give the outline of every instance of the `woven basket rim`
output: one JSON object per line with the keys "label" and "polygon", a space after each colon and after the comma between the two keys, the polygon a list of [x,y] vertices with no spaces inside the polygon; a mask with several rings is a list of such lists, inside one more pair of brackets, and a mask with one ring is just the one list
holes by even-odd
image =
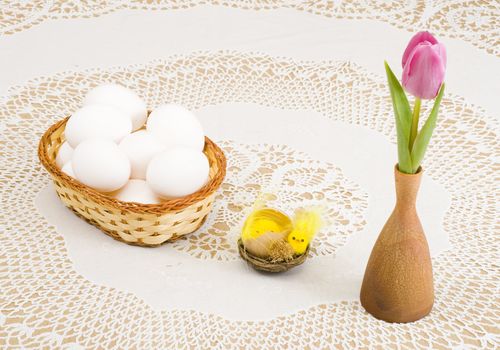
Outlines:
{"label": "woven basket rim", "polygon": [[241,238],[239,238],[237,243],[239,253],[243,260],[244,260],[255,269],[262,271],[275,273],[280,272],[284,272],[292,268],[300,265],[305,262],[308,256],[310,248],[310,245],[308,245],[306,250],[303,254],[296,256],[291,260],[277,263],[274,263],[268,260],[261,258],[255,256],[246,250],[244,246]]}
{"label": "woven basket rim", "polygon": [[187,196],[171,199],[166,199],[158,204],[145,204],[133,202],[125,202],[114,198],[105,193],[102,193],[83,184],[77,180],[62,172],[56,165],[55,160],[51,161],[48,155],[48,149],[51,144],[51,135],[60,128],[65,126],[70,116],[68,116],[49,127],[42,136],[39,142],[38,151],[38,156],[41,163],[44,167],[54,179],[80,193],[86,197],[104,205],[115,209],[139,213],[162,214],[169,212],[180,211],[206,198],[214,193],[221,186],[226,174],[226,158],[223,151],[211,140],[205,136],[205,144],[204,153],[208,148],[214,153],[216,162],[218,166],[218,172],[201,188],[197,191]]}

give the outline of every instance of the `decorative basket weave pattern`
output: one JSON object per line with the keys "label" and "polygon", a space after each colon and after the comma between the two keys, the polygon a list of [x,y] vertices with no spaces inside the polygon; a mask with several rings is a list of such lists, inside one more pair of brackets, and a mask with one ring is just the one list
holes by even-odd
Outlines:
{"label": "decorative basket weave pattern", "polygon": [[309,252],[309,245],[306,250],[302,255],[294,256],[294,258],[288,261],[274,262],[254,256],[250,252],[246,250],[240,237],[238,241],[238,248],[240,256],[250,265],[257,270],[274,273],[280,272],[284,272],[305,262],[308,256]]}
{"label": "decorative basket weave pattern", "polygon": [[188,196],[165,201],[159,204],[144,204],[120,201],[84,185],[61,171],[56,165],[55,160],[59,148],[64,141],[64,130],[68,117],[50,127],[41,138],[38,150],[38,155],[42,164],[52,176],[57,193],[62,202],[76,214],[115,239],[134,245],[147,246],[157,246],[176,239],[194,231],[202,225],[212,206],[216,191],[224,179],[226,170],[226,161],[223,151],[207,137],[204,150],[210,164],[209,180],[206,185],[196,192]]}

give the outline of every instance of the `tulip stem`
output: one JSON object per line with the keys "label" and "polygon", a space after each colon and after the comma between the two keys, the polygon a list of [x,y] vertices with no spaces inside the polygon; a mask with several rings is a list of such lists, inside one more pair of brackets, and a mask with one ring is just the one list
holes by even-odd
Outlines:
{"label": "tulip stem", "polygon": [[416,96],[415,103],[413,113],[411,129],[410,128],[409,149],[411,153],[411,151],[416,137],[418,132],[419,119],[421,104],[421,99],[417,97]]}

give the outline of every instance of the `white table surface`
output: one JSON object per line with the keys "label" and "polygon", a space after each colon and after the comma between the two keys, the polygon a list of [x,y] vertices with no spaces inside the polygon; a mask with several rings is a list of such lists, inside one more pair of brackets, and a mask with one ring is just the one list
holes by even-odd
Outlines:
{"label": "white table surface", "polygon": [[[236,1],[98,2],[19,1],[0,3],[0,330],[0,348],[109,349],[217,349],[492,348],[499,347],[498,184],[494,176],[498,166],[499,27],[500,7],[496,2],[300,1]],[[228,158],[228,173],[210,217],[201,229],[184,239],[152,250],[118,243],[76,217],[59,202],[48,175],[36,159],[37,142],[44,129],[79,107],[86,91],[100,82],[118,82],[138,91],[151,108],[163,102],[179,102],[196,111],[208,135],[224,149]],[[396,158],[394,122],[383,69],[384,58],[400,75],[400,57],[411,34],[421,29],[430,29],[446,45],[448,54],[447,89],[436,132],[424,161],[425,175],[419,195],[418,210],[429,241],[435,274],[436,303],[431,315],[416,323],[401,325],[377,321],[364,311],[358,300],[360,284],[371,248],[394,203],[393,168]],[[327,224],[315,240],[310,258],[303,266],[284,274],[271,276],[255,272],[238,257],[235,241],[249,207],[259,192],[275,193],[273,205],[291,213],[298,207],[315,203],[327,207]]]}

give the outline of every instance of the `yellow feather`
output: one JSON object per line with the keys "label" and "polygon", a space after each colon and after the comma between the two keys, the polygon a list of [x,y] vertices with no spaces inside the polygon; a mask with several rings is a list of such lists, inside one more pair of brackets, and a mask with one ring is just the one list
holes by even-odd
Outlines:
{"label": "yellow feather", "polygon": [[242,229],[241,236],[244,246],[253,255],[266,258],[269,254],[269,247],[274,241],[286,239],[287,235],[291,231],[292,225],[290,218],[286,214],[274,209],[266,207],[266,200],[271,197],[264,195],[260,195],[254,204],[252,212],[248,215]]}
{"label": "yellow feather", "polygon": [[296,210],[293,223],[288,216],[280,211],[267,206],[267,202],[273,199],[274,195],[265,193],[259,195],[256,199],[251,212],[247,217],[242,229],[241,236],[245,248],[254,255],[262,257],[268,257],[270,247],[280,240],[286,240],[293,250],[294,254],[300,255],[304,253],[309,245],[313,238],[322,226],[322,209],[318,207],[314,208]]}
{"label": "yellow feather", "polygon": [[288,236],[287,240],[294,250],[296,254],[303,254],[314,237],[321,227],[322,226],[321,209],[319,208],[312,208],[307,210],[303,209],[297,210],[293,222],[293,228]]}

